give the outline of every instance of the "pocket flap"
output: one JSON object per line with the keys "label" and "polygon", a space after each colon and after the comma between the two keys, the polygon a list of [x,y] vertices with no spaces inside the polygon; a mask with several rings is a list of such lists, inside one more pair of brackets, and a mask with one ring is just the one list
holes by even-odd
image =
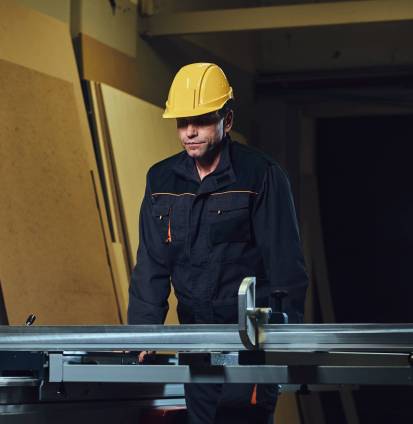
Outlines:
{"label": "pocket flap", "polygon": [[229,194],[225,194],[211,195],[208,204],[208,211],[227,211],[234,210],[250,208],[249,207],[251,199],[249,193],[233,193]]}
{"label": "pocket flap", "polygon": [[152,214],[153,216],[158,218],[161,219],[164,217],[169,216],[171,208],[167,205],[159,205],[155,204],[152,208]]}

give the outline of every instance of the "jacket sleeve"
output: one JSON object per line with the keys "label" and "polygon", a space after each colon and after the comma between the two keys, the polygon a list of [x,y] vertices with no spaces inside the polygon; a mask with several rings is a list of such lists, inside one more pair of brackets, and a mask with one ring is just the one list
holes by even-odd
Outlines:
{"label": "jacket sleeve", "polygon": [[[288,314],[289,323],[300,323],[303,319],[305,295],[308,284],[308,278],[306,274],[294,204],[289,182],[285,174],[276,164],[270,166],[264,179],[260,192],[257,197],[253,212],[253,223],[256,241],[262,253],[266,273],[270,283],[271,292],[276,289],[287,290],[289,295],[283,300],[283,311]],[[274,307],[273,301],[270,297],[269,306]]]}
{"label": "jacket sleeve", "polygon": [[137,255],[137,262],[133,270],[130,283],[129,290],[128,324],[163,324],[168,310],[168,298],[170,291],[170,275],[162,255],[164,248],[156,223],[152,214],[152,204],[148,186],[141,206],[139,222],[139,245]]}

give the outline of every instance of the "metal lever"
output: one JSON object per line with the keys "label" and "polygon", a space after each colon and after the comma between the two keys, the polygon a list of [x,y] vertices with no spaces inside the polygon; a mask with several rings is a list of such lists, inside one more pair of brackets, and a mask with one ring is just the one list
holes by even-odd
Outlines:
{"label": "metal lever", "polygon": [[269,315],[271,315],[271,308],[255,308],[255,291],[256,277],[247,277],[243,279],[238,292],[238,323],[240,339],[245,347],[249,350],[258,350],[260,341],[260,325],[268,323]]}

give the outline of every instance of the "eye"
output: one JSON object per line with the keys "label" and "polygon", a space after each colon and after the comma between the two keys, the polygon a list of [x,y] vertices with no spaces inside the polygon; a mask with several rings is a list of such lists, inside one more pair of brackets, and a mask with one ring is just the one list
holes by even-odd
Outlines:
{"label": "eye", "polygon": [[177,118],[177,128],[184,128],[188,126],[189,124],[189,120],[185,118]]}
{"label": "eye", "polygon": [[214,112],[215,113],[211,113],[194,117],[193,122],[192,120],[193,125],[202,126],[206,126],[215,124],[219,122],[221,117]]}
{"label": "eye", "polygon": [[185,128],[189,125],[194,125],[192,126],[200,127],[212,125],[217,123],[223,118],[215,112],[206,114],[192,117],[184,118],[177,118],[177,128]]}

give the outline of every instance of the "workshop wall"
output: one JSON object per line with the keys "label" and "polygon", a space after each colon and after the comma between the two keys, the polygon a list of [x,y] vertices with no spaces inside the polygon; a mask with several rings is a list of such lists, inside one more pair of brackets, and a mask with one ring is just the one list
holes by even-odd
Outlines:
{"label": "workshop wall", "polygon": [[0,3],[0,14],[2,21],[0,28],[1,50],[0,118],[4,124],[1,129],[0,178],[2,182],[0,226],[0,281],[9,324],[22,324],[30,313],[36,313],[40,324],[88,324],[119,323],[119,313],[110,266],[108,262],[101,218],[95,200],[100,197],[91,141],[69,31],[64,23],[26,8],[18,7],[14,1],[5,0]]}

